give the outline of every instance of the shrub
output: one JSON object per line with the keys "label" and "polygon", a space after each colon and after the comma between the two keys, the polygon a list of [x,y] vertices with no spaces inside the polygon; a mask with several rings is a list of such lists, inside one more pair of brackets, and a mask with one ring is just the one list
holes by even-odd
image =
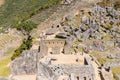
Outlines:
{"label": "shrub", "polygon": [[32,42],[33,38],[30,36],[28,36],[28,38],[23,40],[23,41],[21,45],[18,49],[16,49],[12,57],[11,56],[11,60],[13,60],[18,57],[19,57],[21,53],[25,50],[29,50],[32,46]]}
{"label": "shrub", "polygon": [[34,22],[30,21],[25,21],[23,22],[22,22],[18,24],[17,23],[14,27],[18,29],[16,30],[19,30],[23,32],[24,34],[28,34],[29,36],[30,31],[37,27],[37,26]]}

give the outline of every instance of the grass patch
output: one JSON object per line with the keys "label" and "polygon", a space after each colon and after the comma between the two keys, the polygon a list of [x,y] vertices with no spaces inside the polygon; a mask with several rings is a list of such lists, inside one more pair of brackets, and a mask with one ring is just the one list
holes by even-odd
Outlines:
{"label": "grass patch", "polygon": [[74,40],[74,45],[79,45],[80,42],[77,40],[75,42]]}
{"label": "grass patch", "polygon": [[9,76],[10,72],[10,68],[11,67],[7,66],[10,62],[11,60],[11,56],[5,58],[1,60],[0,61],[0,76],[6,76],[4,77]]}
{"label": "grass patch", "polygon": [[113,76],[114,76],[114,80],[119,80],[117,76],[116,76],[119,72],[120,74],[120,66],[118,67],[112,68]]}
{"label": "grass patch", "polygon": [[17,48],[11,58],[11,60],[13,60],[18,57],[19,57],[21,53],[25,50],[30,50],[30,49],[32,46],[32,42],[33,38],[30,36],[28,36],[28,38],[23,40],[23,41],[19,48]]}
{"label": "grass patch", "polygon": [[104,38],[103,36],[103,40],[107,41],[111,40],[111,38],[109,34],[107,34]]}
{"label": "grass patch", "polygon": [[4,53],[6,54],[10,54],[14,53],[14,52],[16,49],[17,48],[13,48]]}
{"label": "grass patch", "polygon": [[98,62],[101,64],[103,64],[109,60],[110,59],[106,58],[97,57]]}
{"label": "grass patch", "polygon": [[111,59],[107,58],[104,58],[99,55],[101,53],[95,52],[97,51],[92,51],[91,54],[92,56],[96,57],[96,58],[100,64],[103,64],[109,60]]}
{"label": "grass patch", "polygon": [[78,51],[81,52],[83,51],[82,48],[79,48]]}

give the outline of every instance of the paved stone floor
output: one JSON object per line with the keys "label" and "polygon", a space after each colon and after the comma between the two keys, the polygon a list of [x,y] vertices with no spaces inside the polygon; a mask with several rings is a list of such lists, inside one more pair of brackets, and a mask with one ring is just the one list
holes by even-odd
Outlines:
{"label": "paved stone floor", "polygon": [[36,75],[16,75],[18,76],[13,76],[14,79],[19,80],[36,80]]}
{"label": "paved stone floor", "polygon": [[[40,60],[40,62],[44,62],[47,58],[52,58],[56,60],[51,61],[51,64],[59,64],[57,63],[62,64],[84,64],[84,57],[78,53],[79,54],[73,54],[65,55],[61,53],[62,54],[57,54],[59,55],[55,54],[55,55],[51,54],[53,55],[49,54]],[[75,60],[79,59],[78,60],[78,61]]]}

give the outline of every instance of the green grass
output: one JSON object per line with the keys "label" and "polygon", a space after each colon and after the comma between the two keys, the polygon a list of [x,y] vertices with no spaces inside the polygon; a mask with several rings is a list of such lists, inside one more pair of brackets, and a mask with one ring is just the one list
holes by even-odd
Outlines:
{"label": "green grass", "polygon": [[99,54],[101,54],[96,51],[92,51],[91,54],[92,56],[96,57],[96,58],[100,64],[103,64],[109,60],[111,59],[107,58],[104,58],[99,55]]}
{"label": "green grass", "polygon": [[107,34],[104,38],[103,36],[103,40],[107,41],[111,40],[110,34]]}
{"label": "green grass", "polygon": [[17,48],[13,48],[4,53],[6,54],[10,54],[14,53],[14,52],[16,49]]}
{"label": "green grass", "polygon": [[5,31],[2,29],[0,29],[0,33],[3,33]]}
{"label": "green grass", "polygon": [[0,8],[0,26],[8,27],[23,21],[25,21],[29,19],[34,15],[38,14],[41,10],[48,8],[55,4],[59,3],[61,0],[5,0],[5,1],[4,5]]}
{"label": "green grass", "polygon": [[114,76],[114,80],[119,80],[117,76],[115,75],[119,73],[120,73],[120,66],[118,67],[112,68],[113,76]]}
{"label": "green grass", "polygon": [[5,76],[5,77],[9,75],[10,73],[10,68],[11,67],[7,66],[10,62],[11,61],[11,57],[10,56],[5,58],[1,60],[0,61],[0,76]]}

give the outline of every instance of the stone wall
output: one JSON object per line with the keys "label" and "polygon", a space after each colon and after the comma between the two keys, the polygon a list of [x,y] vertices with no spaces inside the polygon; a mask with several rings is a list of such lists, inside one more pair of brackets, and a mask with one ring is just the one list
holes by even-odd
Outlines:
{"label": "stone wall", "polygon": [[65,40],[42,40],[40,46],[40,54],[43,56],[47,55],[49,53],[56,54],[60,54],[61,53],[63,49],[65,44]]}
{"label": "stone wall", "polygon": [[[91,63],[90,58],[86,58],[85,57],[86,61],[90,61],[86,63],[89,63],[86,65],[82,64],[84,65],[71,65],[61,64],[53,65],[49,64],[51,65],[46,65],[42,63],[39,63],[38,69],[39,67],[38,73],[39,71],[38,75],[39,79],[37,80],[43,80],[41,79],[50,80],[59,80],[56,78],[59,78],[59,76],[63,76],[66,75],[71,76],[73,80],[75,80],[76,76],[77,78],[78,76],[79,80],[84,80],[85,77],[86,79],[87,80],[91,80],[89,79],[93,80],[97,80],[95,78],[95,72],[92,64]],[[69,78],[71,79],[70,76]],[[57,79],[54,79],[55,78]]]}
{"label": "stone wall", "polygon": [[34,51],[24,51],[20,57],[15,59],[16,60],[12,61],[10,66],[11,70],[11,74],[17,75],[21,74],[19,75],[24,74],[35,74],[37,70],[37,56],[38,58],[37,54],[38,56],[38,51],[36,50],[32,50]]}
{"label": "stone wall", "polygon": [[39,67],[38,68],[37,79],[35,80],[57,80],[57,78],[50,68],[46,65],[42,63],[39,63],[38,65]]}
{"label": "stone wall", "polygon": [[52,48],[52,53],[55,54],[60,54],[60,47],[57,46]]}
{"label": "stone wall", "polygon": [[47,46],[49,48],[57,46],[62,47],[64,47],[65,41],[66,40],[45,40],[41,41],[42,44]]}
{"label": "stone wall", "polygon": [[43,44],[45,43],[41,43],[40,46],[40,53],[39,58],[41,58],[48,54],[48,47]]}

